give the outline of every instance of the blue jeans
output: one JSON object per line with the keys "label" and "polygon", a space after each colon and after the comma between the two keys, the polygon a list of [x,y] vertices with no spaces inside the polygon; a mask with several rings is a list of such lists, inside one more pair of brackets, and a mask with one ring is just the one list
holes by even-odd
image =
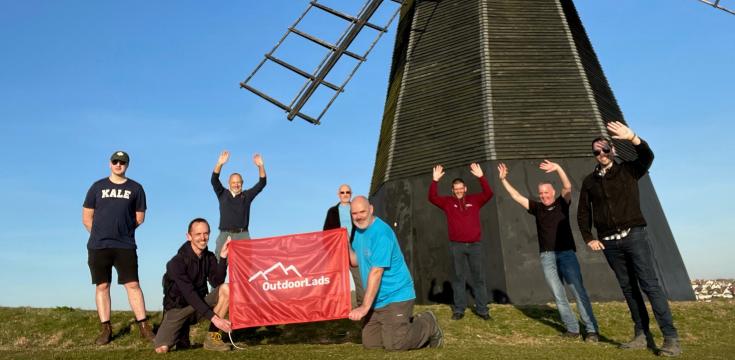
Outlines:
{"label": "blue jeans", "polygon": [[481,315],[488,314],[488,299],[484,269],[482,265],[483,260],[480,242],[468,243],[454,242],[450,240],[450,248],[453,260],[453,277],[452,281],[453,299],[454,304],[453,309],[453,313],[464,313],[467,306],[467,299],[465,287],[467,276],[466,268],[465,264],[469,264],[470,275],[472,280],[470,284],[475,300],[475,311]]}
{"label": "blue jeans", "polygon": [[654,262],[651,249],[645,227],[633,227],[627,237],[617,240],[602,241],[605,247],[604,253],[608,263],[614,272],[621,288],[631,314],[636,334],[648,332],[650,319],[642,296],[641,289],[647,295],[657,322],[665,338],[678,338],[677,331],[673,324],[672,316],[667,299],[667,296],[660,285],[654,267]]}
{"label": "blue jeans", "polygon": [[583,284],[580,268],[575,252],[571,250],[565,251],[548,251],[540,253],[540,259],[545,278],[552,293],[561,318],[568,332],[579,333],[579,323],[572,311],[567,298],[564,283],[568,284],[572,293],[576,300],[579,313],[587,333],[598,333],[598,325],[593,313],[591,304],[585,288]]}

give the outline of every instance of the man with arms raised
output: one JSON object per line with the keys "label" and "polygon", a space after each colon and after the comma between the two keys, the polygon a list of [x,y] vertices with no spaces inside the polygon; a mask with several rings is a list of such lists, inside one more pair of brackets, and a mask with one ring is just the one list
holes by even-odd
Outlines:
{"label": "man with arms raised", "polygon": [[229,189],[224,188],[219,178],[222,167],[229,160],[230,152],[225,150],[220,154],[211,177],[211,183],[214,191],[218,199],[220,216],[219,227],[220,232],[216,240],[215,253],[218,256],[223,245],[227,238],[238,240],[245,239],[250,239],[248,228],[251,204],[254,199],[263,189],[266,185],[266,175],[263,160],[260,154],[255,154],[253,158],[254,164],[258,167],[259,175],[259,181],[251,188],[246,191],[242,192],[243,178],[239,173],[232,173],[229,177],[228,183]]}
{"label": "man with arms raised", "polygon": [[579,264],[575,253],[576,249],[569,220],[569,207],[571,203],[572,184],[563,169],[559,164],[546,160],[540,164],[539,168],[547,173],[555,172],[559,175],[562,185],[561,195],[556,198],[556,192],[550,182],[542,182],[538,184],[538,193],[540,202],[528,199],[519,193],[510,183],[507,179],[508,169],[506,165],[502,163],[498,165],[499,177],[503,185],[513,199],[535,217],[542,269],[548,285],[553,294],[557,309],[566,328],[566,332],[561,336],[574,338],[578,338],[580,333],[578,320],[572,311],[567,298],[564,283],[569,284],[577,303],[577,307],[586,329],[586,342],[599,342],[597,322],[592,311],[592,307],[583,282]]}
{"label": "man with arms raised", "polygon": [[[159,353],[168,352],[175,344],[178,350],[190,347],[189,334],[190,325],[196,324],[200,319],[205,318],[211,321],[203,347],[208,350],[223,351],[231,350],[230,346],[223,342],[219,329],[227,332],[231,331],[231,323],[224,318],[229,308],[229,286],[224,282],[227,272],[227,259],[230,240],[228,239],[222,247],[219,261],[207,247],[210,231],[208,222],[202,218],[196,218],[189,223],[186,237],[187,241],[180,247],[177,253],[166,265],[166,272],[163,277],[164,295],[164,311],[163,320],[155,338],[155,351]],[[207,281],[214,289],[208,293]]]}
{"label": "man with arms raised", "polygon": [[[347,229],[347,232],[351,245],[355,229],[352,225],[352,221],[350,213],[350,204],[352,193],[350,186],[346,184],[342,184],[339,188],[337,194],[340,202],[329,208],[326,215],[323,230],[328,230],[342,227]],[[360,277],[359,270],[351,266],[350,270],[355,286],[355,298],[357,304],[361,303],[364,295],[364,291]]]}
{"label": "man with arms raised", "polygon": [[[578,224],[584,240],[593,251],[603,251],[607,261],[615,274],[627,303],[634,325],[634,336],[632,340],[619,346],[625,349],[635,349],[655,346],[650,335],[648,314],[641,290],[646,294],[664,338],[664,343],[658,354],[665,356],[676,356],[681,353],[677,330],[674,325],[666,294],[660,285],[654,266],[653,256],[646,230],[646,222],[641,211],[638,187],[638,180],[646,174],[652,163],[654,156],[649,146],[629,128],[620,122],[609,122],[606,128],[614,139],[630,141],[637,155],[635,160],[616,163],[615,158],[615,150],[612,140],[606,137],[599,137],[593,140],[592,149],[597,165],[592,173],[585,178],[581,187],[578,209]],[[597,238],[592,233],[593,222],[597,232]]]}
{"label": "man with arms raised", "polygon": [[97,181],[90,187],[83,205],[82,219],[85,227],[90,233],[87,245],[88,253],[88,263],[95,288],[95,298],[98,315],[101,322],[101,331],[95,341],[99,346],[109,343],[113,335],[110,321],[110,310],[111,306],[110,287],[113,266],[117,271],[118,283],[124,285],[131,308],[134,314],[142,337],[153,341],[154,334],[147,320],[143,294],[139,284],[135,231],[144,221],[146,208],[146,198],[142,185],[125,176],[129,165],[129,155],[122,151],[116,151],[111,156],[109,166],[111,170],[110,176]]}
{"label": "man with arms raised", "polygon": [[352,201],[351,214],[356,229],[352,248],[350,252],[350,262],[352,266],[359,266],[363,284],[367,284],[362,304],[349,313],[349,319],[356,321],[363,319],[362,332],[362,344],[368,349],[407,350],[425,347],[440,347],[443,342],[443,333],[434,314],[429,311],[412,316],[415,296],[414,285],[393,230],[381,219],[373,215],[373,207],[365,197],[359,196]]}
{"label": "man with arms raised", "polygon": [[470,285],[475,299],[475,313],[484,320],[489,320],[488,297],[483,263],[485,259],[482,252],[481,237],[480,208],[492,198],[493,194],[479,164],[473,163],[470,167],[471,172],[478,180],[482,188],[482,192],[475,194],[466,194],[467,188],[462,178],[457,178],[452,181],[452,196],[439,196],[437,189],[439,181],[444,174],[443,166],[438,165],[433,168],[433,180],[429,188],[428,198],[431,203],[443,210],[446,216],[453,268],[452,286],[453,294],[453,321],[462,319],[467,305],[466,288],[466,280],[468,276],[465,269],[468,263],[471,277]]}

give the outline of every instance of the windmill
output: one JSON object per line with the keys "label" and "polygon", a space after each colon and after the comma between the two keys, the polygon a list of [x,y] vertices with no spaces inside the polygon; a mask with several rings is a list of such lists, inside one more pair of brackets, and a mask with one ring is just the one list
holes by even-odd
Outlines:
{"label": "windmill", "polygon": [[[605,123],[624,118],[571,0],[528,0],[521,6],[511,0],[455,0],[409,1],[400,3],[400,14],[388,91],[370,193],[377,214],[394,226],[415,280],[418,302],[441,301],[448,298],[443,285],[449,280],[446,229],[441,213],[426,201],[432,164],[444,164],[449,178],[461,176],[468,163],[477,161],[486,169],[494,169],[499,161],[508,163],[526,187],[531,188],[543,178],[535,169],[540,159],[554,158],[564,166],[578,189],[582,178],[590,171],[589,140],[605,132]],[[482,212],[488,284],[496,302],[543,303],[550,300],[547,293],[534,291],[545,286],[539,270],[534,220],[519,211],[503,191],[497,191],[496,197]],[[658,275],[672,300],[694,300],[685,267],[650,179],[647,175],[640,182],[642,207],[649,224],[649,233],[656,256]],[[257,70],[240,85],[287,111],[291,119],[297,116],[316,124],[347,83],[324,85],[330,59],[349,56],[350,42],[320,44],[329,51],[325,59],[313,73],[279,64],[307,79],[301,91],[288,105],[249,85]],[[596,300],[621,299],[617,284],[604,259],[597,255],[580,251],[579,255],[591,297]],[[349,21],[347,33],[367,28],[384,30],[388,27],[370,23],[369,11],[398,1],[373,1],[367,1],[358,16],[338,15],[311,2],[309,6]],[[318,116],[305,115],[299,108],[308,100],[309,90],[318,87],[331,88],[337,93]],[[619,155],[625,160],[636,156],[628,143],[618,143]],[[260,63],[270,61],[281,42]],[[718,1],[709,5],[730,12]],[[501,189],[500,184],[491,177],[491,187]],[[293,32],[301,17],[285,36]]]}

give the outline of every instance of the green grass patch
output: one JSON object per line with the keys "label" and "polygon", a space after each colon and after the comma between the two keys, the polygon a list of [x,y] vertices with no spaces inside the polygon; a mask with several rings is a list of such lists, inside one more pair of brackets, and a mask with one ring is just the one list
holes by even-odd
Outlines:
{"label": "green grass patch", "polygon": [[[632,337],[632,324],[626,306],[623,302],[593,303],[594,310],[599,322],[602,342],[595,344],[585,343],[579,340],[562,339],[559,335],[563,328],[554,306],[527,306],[491,305],[492,320],[484,321],[468,312],[464,319],[457,321],[450,320],[451,312],[447,305],[416,306],[416,311],[431,310],[435,312],[445,333],[445,346],[440,349],[426,349],[401,353],[364,350],[360,344],[360,329],[358,324],[347,320],[239,330],[232,334],[236,344],[246,349],[225,353],[215,353],[204,350],[201,346],[209,322],[204,321],[192,328],[191,337],[195,348],[162,355],[153,353],[152,345],[141,339],[131,312],[113,312],[112,319],[114,339],[109,345],[97,346],[93,343],[100,327],[96,312],[63,307],[49,309],[27,308],[0,308],[0,359],[144,359],[149,358],[180,359],[219,358],[268,359],[342,359],[349,358],[372,359],[591,359],[650,359],[655,355],[647,350],[619,350],[616,345]],[[735,301],[718,301],[714,302],[672,302],[675,325],[679,330],[684,354],[682,358],[711,359],[733,358],[735,351]],[[161,322],[161,312],[152,312],[149,316],[155,327]],[[659,345],[662,341],[662,336],[653,322],[652,330]]]}

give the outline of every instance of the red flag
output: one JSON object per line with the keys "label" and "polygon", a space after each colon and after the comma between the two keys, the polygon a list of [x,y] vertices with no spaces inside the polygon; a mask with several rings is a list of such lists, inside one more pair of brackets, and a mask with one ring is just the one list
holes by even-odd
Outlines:
{"label": "red flag", "polygon": [[233,329],[269,325],[308,322],[347,318],[350,308],[350,284],[347,233],[344,228],[325,231],[276,237],[254,240],[232,241],[229,246],[230,318]]}

